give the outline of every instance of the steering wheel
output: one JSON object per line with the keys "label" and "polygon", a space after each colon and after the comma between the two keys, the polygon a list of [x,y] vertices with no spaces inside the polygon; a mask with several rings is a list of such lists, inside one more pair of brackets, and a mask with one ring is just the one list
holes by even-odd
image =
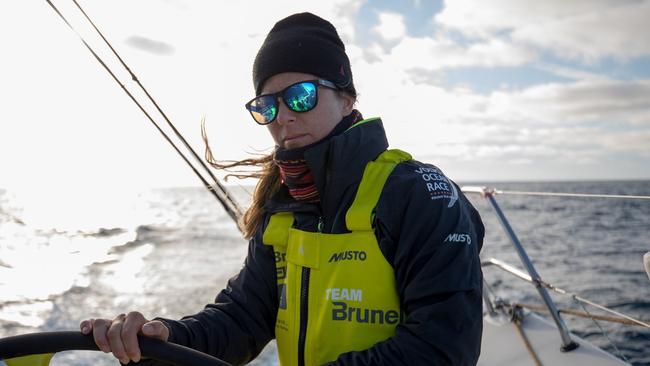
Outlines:
{"label": "steering wheel", "polygon": [[[77,331],[59,331],[55,332],[45,332],[20,335],[0,339],[0,360],[7,360],[24,356],[45,354],[73,350],[90,350],[99,351],[99,347],[95,344],[92,334],[85,335]],[[143,359],[144,357],[177,366],[232,366],[217,358],[183,346],[144,336],[137,336]]]}

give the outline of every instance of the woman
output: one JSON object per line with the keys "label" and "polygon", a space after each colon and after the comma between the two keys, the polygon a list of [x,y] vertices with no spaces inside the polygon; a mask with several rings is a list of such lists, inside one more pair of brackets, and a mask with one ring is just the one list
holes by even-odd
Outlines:
{"label": "woman", "polygon": [[336,30],[329,22],[307,12],[287,17],[274,25],[257,55],[252,71],[256,97],[246,105],[256,123],[266,125],[277,146],[271,158],[258,160],[265,165],[251,205],[243,219],[250,248],[243,268],[203,311],[180,320],[158,319],[150,321],[137,311],[109,319],[86,320],[81,323],[82,333],[91,333],[102,350],[112,353],[124,363],[141,359],[136,336],[137,332],[207,352],[236,365],[252,360],[272,338],[276,338],[281,365],[387,365],[476,364],[479,355],[482,326],[482,277],[478,255],[485,232],[479,215],[455,185],[434,166],[415,161],[405,152],[387,149],[388,145],[380,118],[364,120],[354,108],[356,97],[349,60]]}

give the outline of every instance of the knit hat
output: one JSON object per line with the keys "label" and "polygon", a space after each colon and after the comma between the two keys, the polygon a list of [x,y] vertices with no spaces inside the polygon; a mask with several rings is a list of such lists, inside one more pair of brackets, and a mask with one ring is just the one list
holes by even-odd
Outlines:
{"label": "knit hat", "polygon": [[349,58],[345,52],[345,47],[334,26],[328,21],[310,13],[301,13],[292,15],[277,22],[269,33],[257,54],[253,66],[253,79],[256,95],[260,95],[264,82],[269,78],[277,74],[285,72],[300,72],[312,74],[332,82],[342,89],[347,90],[356,96],[356,92],[353,84]]}

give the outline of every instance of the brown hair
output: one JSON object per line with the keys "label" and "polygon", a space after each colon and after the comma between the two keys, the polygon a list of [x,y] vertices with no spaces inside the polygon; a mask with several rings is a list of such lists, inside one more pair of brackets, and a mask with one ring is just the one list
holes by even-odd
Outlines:
{"label": "brown hair", "polygon": [[253,157],[238,161],[217,161],[213,156],[205,130],[205,120],[201,121],[201,133],[205,146],[205,159],[212,167],[223,170],[230,171],[234,168],[249,168],[254,167],[258,169],[252,171],[242,170],[237,170],[224,176],[226,180],[230,177],[234,177],[239,179],[252,178],[257,178],[259,179],[252,196],[252,202],[241,218],[239,224],[246,239],[251,239],[262,222],[264,215],[264,206],[265,202],[278,192],[281,186],[281,182],[279,169],[274,160],[274,152],[257,158]]}

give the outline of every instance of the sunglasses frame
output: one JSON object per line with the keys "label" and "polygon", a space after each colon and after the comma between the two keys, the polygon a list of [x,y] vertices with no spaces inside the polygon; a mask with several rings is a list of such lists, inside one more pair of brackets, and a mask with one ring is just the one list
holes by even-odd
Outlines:
{"label": "sunglasses frame", "polygon": [[[251,109],[251,104],[256,100],[262,97],[272,96],[275,103],[277,103],[276,109],[280,107],[277,99],[281,99],[285,106],[290,110],[297,113],[304,113],[313,110],[318,104],[318,86],[323,86],[335,90],[339,89],[334,83],[323,79],[315,79],[311,80],[305,80],[294,83],[275,93],[263,94],[255,97],[245,104],[246,109],[247,109],[256,123],[260,125],[267,125],[273,123],[277,118],[278,114],[277,110],[274,116],[269,122],[263,123],[259,122],[255,118]],[[291,108],[285,98],[284,93],[291,88],[301,83],[309,83],[315,86],[316,93],[315,98],[316,99],[314,105],[310,109],[302,111],[297,111]]]}

